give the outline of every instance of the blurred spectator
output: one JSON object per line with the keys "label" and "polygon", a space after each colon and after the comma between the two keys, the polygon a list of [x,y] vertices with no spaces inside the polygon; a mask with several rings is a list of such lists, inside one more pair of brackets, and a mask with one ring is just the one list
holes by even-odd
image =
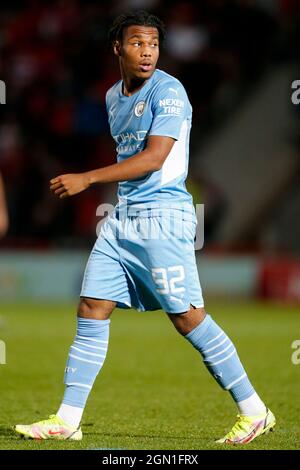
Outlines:
{"label": "blurred spectator", "polygon": [[[168,32],[166,46],[162,48],[159,67],[178,77],[187,89],[194,113],[192,144],[224,119],[223,108],[233,110],[249,84],[253,84],[265,67],[273,59],[279,25],[292,31],[299,14],[299,2],[295,0],[280,0],[276,9],[269,0],[267,8],[263,8],[263,0],[203,0],[197,4],[191,1],[128,0],[107,2],[69,0],[10,2],[1,2],[0,23],[0,57],[1,77],[8,85],[8,104],[1,108],[0,141],[0,168],[5,179],[8,205],[10,210],[10,235],[18,240],[32,240],[33,245],[40,239],[49,244],[69,235],[85,244],[87,237],[95,237],[96,207],[103,202],[114,203],[109,187],[103,187],[90,192],[85,198],[66,203],[57,203],[48,192],[48,180],[57,174],[80,171],[111,164],[115,159],[114,144],[108,132],[105,99],[106,90],[120,78],[117,62],[106,42],[106,35],[112,18],[123,10],[134,8],[150,9],[165,21]],[[202,194],[209,193],[209,182],[202,181]],[[195,165],[192,151],[191,166]]]}
{"label": "blurred spectator", "polygon": [[201,12],[201,6],[196,7],[192,4],[184,1],[176,2],[170,12],[170,17],[168,18],[166,46],[168,52],[172,58],[180,61],[187,62],[198,60],[203,50],[207,47],[209,39],[208,33],[206,27],[199,22],[199,9]]}
{"label": "blurred spectator", "polygon": [[4,236],[6,234],[8,227],[8,215],[6,205],[6,200],[5,196],[3,180],[1,174],[0,175],[0,238]]}

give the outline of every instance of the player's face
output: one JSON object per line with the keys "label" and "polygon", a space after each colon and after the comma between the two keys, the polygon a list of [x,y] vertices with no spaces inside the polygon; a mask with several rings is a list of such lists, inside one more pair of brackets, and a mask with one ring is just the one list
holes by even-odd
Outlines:
{"label": "player's face", "polygon": [[151,77],[155,70],[159,55],[159,34],[157,28],[153,27],[132,25],[124,30],[123,35],[122,43],[115,46],[115,53],[119,55],[123,72],[129,78],[146,80]]}

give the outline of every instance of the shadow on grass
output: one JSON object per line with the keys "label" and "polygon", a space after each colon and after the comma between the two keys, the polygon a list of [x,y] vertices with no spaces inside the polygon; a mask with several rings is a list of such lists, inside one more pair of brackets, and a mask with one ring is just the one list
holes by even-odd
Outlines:
{"label": "shadow on grass", "polygon": [[146,434],[128,433],[119,433],[97,432],[84,432],[84,436],[88,437],[94,436],[106,438],[131,438],[150,439],[177,440],[184,441],[188,441],[196,439],[207,440],[211,440],[211,437],[201,434],[201,436],[194,436],[196,435],[189,436],[175,435],[177,436],[164,435],[150,434],[152,433]]}
{"label": "shadow on grass", "polygon": [[21,440],[22,438],[16,434],[12,427],[6,426],[0,426],[0,440],[2,439],[17,440]]}
{"label": "shadow on grass", "polygon": [[[88,423],[83,426],[84,439],[85,437],[87,441],[88,450],[99,449],[99,441],[105,441],[115,439],[133,439],[150,440],[176,442],[177,441],[184,442],[187,444],[191,441],[199,440],[199,443],[206,441],[207,443],[211,440],[211,436],[201,434],[201,436],[193,434],[189,436],[185,435],[169,435],[149,432],[148,434],[144,433],[113,432],[101,431],[92,431],[93,423]],[[14,446],[25,442],[32,442],[30,446],[36,443],[40,445],[42,441],[29,440],[29,441],[16,434],[14,430],[8,426],[0,426],[0,449],[1,447],[1,441],[13,442]],[[75,443],[68,441],[60,442],[56,440],[56,444],[61,445],[65,444],[68,442],[75,445]],[[54,445],[53,440],[50,444]],[[109,445],[107,449],[111,448]],[[104,446],[103,450],[107,448]],[[96,445],[95,441],[98,441]]]}

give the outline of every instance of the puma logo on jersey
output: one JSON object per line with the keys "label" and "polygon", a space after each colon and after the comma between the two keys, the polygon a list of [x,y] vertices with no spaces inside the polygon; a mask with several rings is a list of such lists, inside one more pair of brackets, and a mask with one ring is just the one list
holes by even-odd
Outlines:
{"label": "puma logo on jersey", "polygon": [[177,90],[173,88],[169,88],[169,90],[174,92],[174,94],[175,92],[178,97],[178,91]]}

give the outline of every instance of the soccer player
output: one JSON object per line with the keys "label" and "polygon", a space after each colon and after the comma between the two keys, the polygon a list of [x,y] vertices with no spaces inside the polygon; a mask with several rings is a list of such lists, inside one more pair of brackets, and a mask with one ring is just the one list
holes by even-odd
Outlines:
{"label": "soccer player", "polygon": [[6,234],[8,227],[8,216],[6,204],[5,194],[3,180],[0,172],[0,238],[4,236]]}
{"label": "soccer player", "polygon": [[141,11],[119,16],[114,22],[110,31],[110,40],[120,65],[121,79],[107,91],[106,101],[110,130],[117,147],[117,163],[112,165],[84,173],[62,175],[51,180],[51,191],[61,199],[80,193],[92,185],[119,181],[118,197],[119,203],[103,225],[88,262],[84,277],[77,319],[77,334],[71,347],[65,372],[65,392],[59,411],[48,419],[29,425],[16,425],[16,431],[25,437],[40,439],[62,439],[81,440],[80,422],[90,392],[106,357],[109,339],[110,317],[115,307],[126,308],[133,307],[141,311],[163,309],[180,334],[184,336],[201,355],[205,365],[221,387],[229,392],[236,403],[239,413],[237,421],[229,433],[220,439],[218,443],[245,444],[275,427],[275,417],[258,396],[249,380],[232,342],[226,334],[205,311],[195,260],[194,244],[196,221],[192,200],[185,187],[187,172],[192,109],[183,85],[174,77],[156,68],[160,46],[165,34],[164,26],[158,18],[146,12]]}

